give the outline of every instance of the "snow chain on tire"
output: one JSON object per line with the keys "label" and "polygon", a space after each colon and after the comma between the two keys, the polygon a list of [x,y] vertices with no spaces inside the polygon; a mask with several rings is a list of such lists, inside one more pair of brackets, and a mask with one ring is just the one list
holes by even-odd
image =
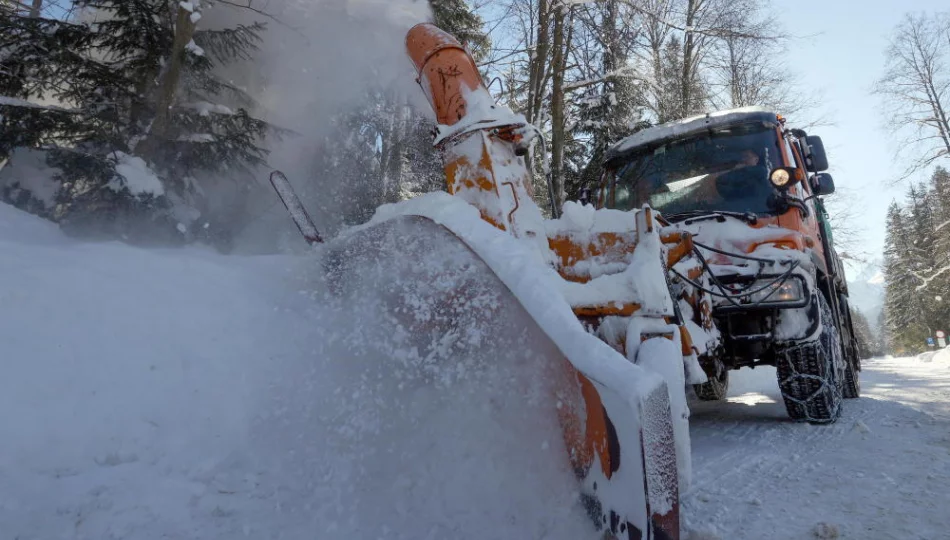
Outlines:
{"label": "snow chain on tire", "polygon": [[841,413],[842,391],[844,375],[844,359],[841,353],[840,337],[834,324],[830,309],[822,295],[818,293],[817,298],[820,307],[821,331],[818,339],[781,348],[776,354],[776,362],[779,384],[789,416],[796,421],[806,421],[812,423],[832,423],[837,420]]}
{"label": "snow chain on tire", "polygon": [[[851,346],[849,352],[845,358],[846,368],[842,394],[844,399],[855,399],[860,397],[860,363],[859,354],[856,346],[855,337],[850,330],[845,330],[849,332]],[[843,309],[842,317],[847,317],[848,326],[844,328],[853,328],[850,316],[850,309],[847,305],[846,301],[842,301]]]}
{"label": "snow chain on tire", "polygon": [[855,358],[853,362],[848,362],[846,367],[844,387],[843,388],[843,397],[846,399],[856,399],[860,397],[860,373],[854,364],[858,361]]}

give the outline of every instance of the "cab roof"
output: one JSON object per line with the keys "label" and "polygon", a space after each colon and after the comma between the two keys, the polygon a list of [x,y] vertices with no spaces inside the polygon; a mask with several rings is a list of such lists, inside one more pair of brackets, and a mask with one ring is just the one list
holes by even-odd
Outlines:
{"label": "cab roof", "polygon": [[702,114],[674,121],[644,129],[620,141],[608,150],[605,157],[605,163],[629,154],[644,146],[657,146],[666,142],[691,136],[712,129],[740,124],[761,122],[765,125],[774,126],[779,125],[778,115],[765,108],[753,106]]}

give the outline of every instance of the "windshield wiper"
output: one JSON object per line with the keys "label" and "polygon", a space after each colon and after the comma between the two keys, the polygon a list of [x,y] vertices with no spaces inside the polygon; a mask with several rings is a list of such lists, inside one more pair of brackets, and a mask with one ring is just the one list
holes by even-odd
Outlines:
{"label": "windshield wiper", "polygon": [[725,221],[726,216],[737,218],[754,225],[758,220],[757,214],[750,212],[743,213],[739,212],[723,211],[701,210],[694,210],[692,211],[681,212],[662,216],[672,222],[676,222],[685,220],[694,221],[709,219],[715,219],[721,222]]}

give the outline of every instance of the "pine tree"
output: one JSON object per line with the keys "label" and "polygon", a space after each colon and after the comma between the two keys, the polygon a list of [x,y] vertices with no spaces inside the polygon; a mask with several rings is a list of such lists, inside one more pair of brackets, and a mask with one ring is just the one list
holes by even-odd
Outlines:
{"label": "pine tree", "polygon": [[470,7],[465,0],[428,0],[433,14],[433,24],[453,35],[466,47],[471,51],[473,56],[477,61],[486,55],[491,45],[490,39],[483,29],[483,20]]}
{"label": "pine tree", "polygon": [[[928,201],[931,212],[930,226],[932,237],[930,247],[932,252],[931,263],[934,266],[927,277],[928,283],[920,293],[931,301],[933,313],[933,324],[940,329],[950,328],[950,173],[942,167],[937,167],[931,176],[928,197]],[[948,298],[944,299],[945,294]]]}
{"label": "pine tree", "polygon": [[622,3],[612,0],[590,6],[595,16],[591,28],[600,58],[599,71],[602,75],[602,80],[584,87],[581,95],[574,99],[576,120],[571,131],[572,139],[577,142],[569,147],[567,173],[564,185],[570,199],[577,199],[580,189],[595,187],[600,180],[603,157],[610,146],[647,125],[642,119],[643,99],[630,77],[629,52],[628,43],[634,39],[635,31],[622,16]]}
{"label": "pine tree", "polygon": [[[106,223],[105,218],[138,219],[147,227],[159,223],[173,239],[185,220],[178,206],[200,214],[206,201],[196,177],[225,173],[238,181],[246,180],[254,167],[263,164],[267,153],[260,143],[266,135],[282,133],[248,113],[254,102],[241,90],[215,76],[215,68],[253,55],[265,26],[261,24],[218,30],[199,29],[200,14],[189,9],[191,4],[157,0],[76,0],[73,5],[92,20],[82,24],[43,18],[27,18],[0,13],[0,83],[0,94],[25,101],[6,100],[0,107],[0,156],[18,147],[47,148],[50,164],[62,170],[56,217],[64,224]],[[143,194],[123,172],[142,158],[161,181],[161,188]],[[32,105],[34,99],[50,97],[64,104],[60,109]],[[122,235],[128,222],[117,225]]]}
{"label": "pine tree", "polygon": [[859,358],[866,359],[883,354],[884,350],[882,337],[873,329],[867,318],[863,313],[852,308],[851,313],[852,322],[855,333],[855,338],[857,343]]}
{"label": "pine tree", "polygon": [[887,233],[884,252],[885,298],[886,324],[891,346],[897,353],[922,351],[924,347],[926,338],[931,334],[923,320],[923,309],[916,287],[919,281],[910,270],[916,263],[914,259],[913,226],[907,214],[896,201],[888,209],[886,228]]}

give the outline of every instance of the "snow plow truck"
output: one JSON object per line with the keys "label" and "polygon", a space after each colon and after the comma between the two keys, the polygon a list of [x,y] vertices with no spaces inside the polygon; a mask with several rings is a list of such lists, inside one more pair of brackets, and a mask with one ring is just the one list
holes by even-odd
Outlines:
{"label": "snow plow truck", "polygon": [[[839,385],[839,363],[825,364],[829,348],[840,344],[835,319],[847,297],[823,300],[823,287],[836,290],[834,264],[817,229],[819,209],[803,179],[805,171],[823,170],[821,143],[802,144],[787,137],[775,115],[754,112],[753,136],[734,141],[759,152],[769,135],[774,138],[762,164],[780,164],[763,177],[775,192],[773,206],[738,211],[739,201],[721,208],[696,206],[665,216],[664,202],[675,203],[680,184],[662,187],[670,171],[657,171],[642,185],[632,172],[655,156],[678,144],[671,138],[629,139],[613,149],[595,205],[567,201],[558,219],[545,219],[533,199],[532,176],[526,162],[531,146],[543,138],[525,118],[493,102],[468,51],[453,37],[428,23],[411,29],[405,45],[439,124],[434,145],[443,157],[446,190],[379,207],[372,220],[325,243],[284,175],[275,170],[270,180],[306,240],[320,246],[327,281],[343,295],[367,286],[351,282],[356,269],[372,267],[373,304],[362,307],[380,313],[411,346],[412,354],[397,359],[428,375],[433,384],[472,368],[459,364],[462,350],[516,328],[525,363],[540,358],[551,384],[545,401],[560,427],[566,458],[578,481],[581,504],[605,539],[680,538],[679,495],[688,485],[691,467],[686,392],[691,385],[704,400],[724,397],[728,369],[788,358],[790,367],[779,367],[781,383],[794,417],[820,422],[835,420],[838,404],[814,389]],[[687,153],[705,136],[676,128],[656,128],[680,135]],[[829,190],[830,176],[818,174],[819,189]],[[755,324],[742,320],[742,314],[754,314]]]}
{"label": "snow plow truck", "polygon": [[[778,382],[789,415],[794,419],[816,423],[834,422],[840,414],[842,398],[858,398],[860,366],[850,314],[847,284],[841,260],[835,249],[828,217],[820,197],[836,191],[822,141],[800,129],[788,128],[784,117],[757,107],[706,114],[642,130],[614,146],[606,158],[606,174],[597,193],[598,207],[625,210],[648,205],[662,215],[661,222],[692,237],[701,267],[672,267],[674,283],[684,284],[691,294],[701,291],[713,297],[712,317],[722,339],[699,358],[709,380],[693,388],[701,400],[720,400],[726,397],[730,370],[763,365],[776,366]],[[700,273],[708,281],[696,282]]]}

